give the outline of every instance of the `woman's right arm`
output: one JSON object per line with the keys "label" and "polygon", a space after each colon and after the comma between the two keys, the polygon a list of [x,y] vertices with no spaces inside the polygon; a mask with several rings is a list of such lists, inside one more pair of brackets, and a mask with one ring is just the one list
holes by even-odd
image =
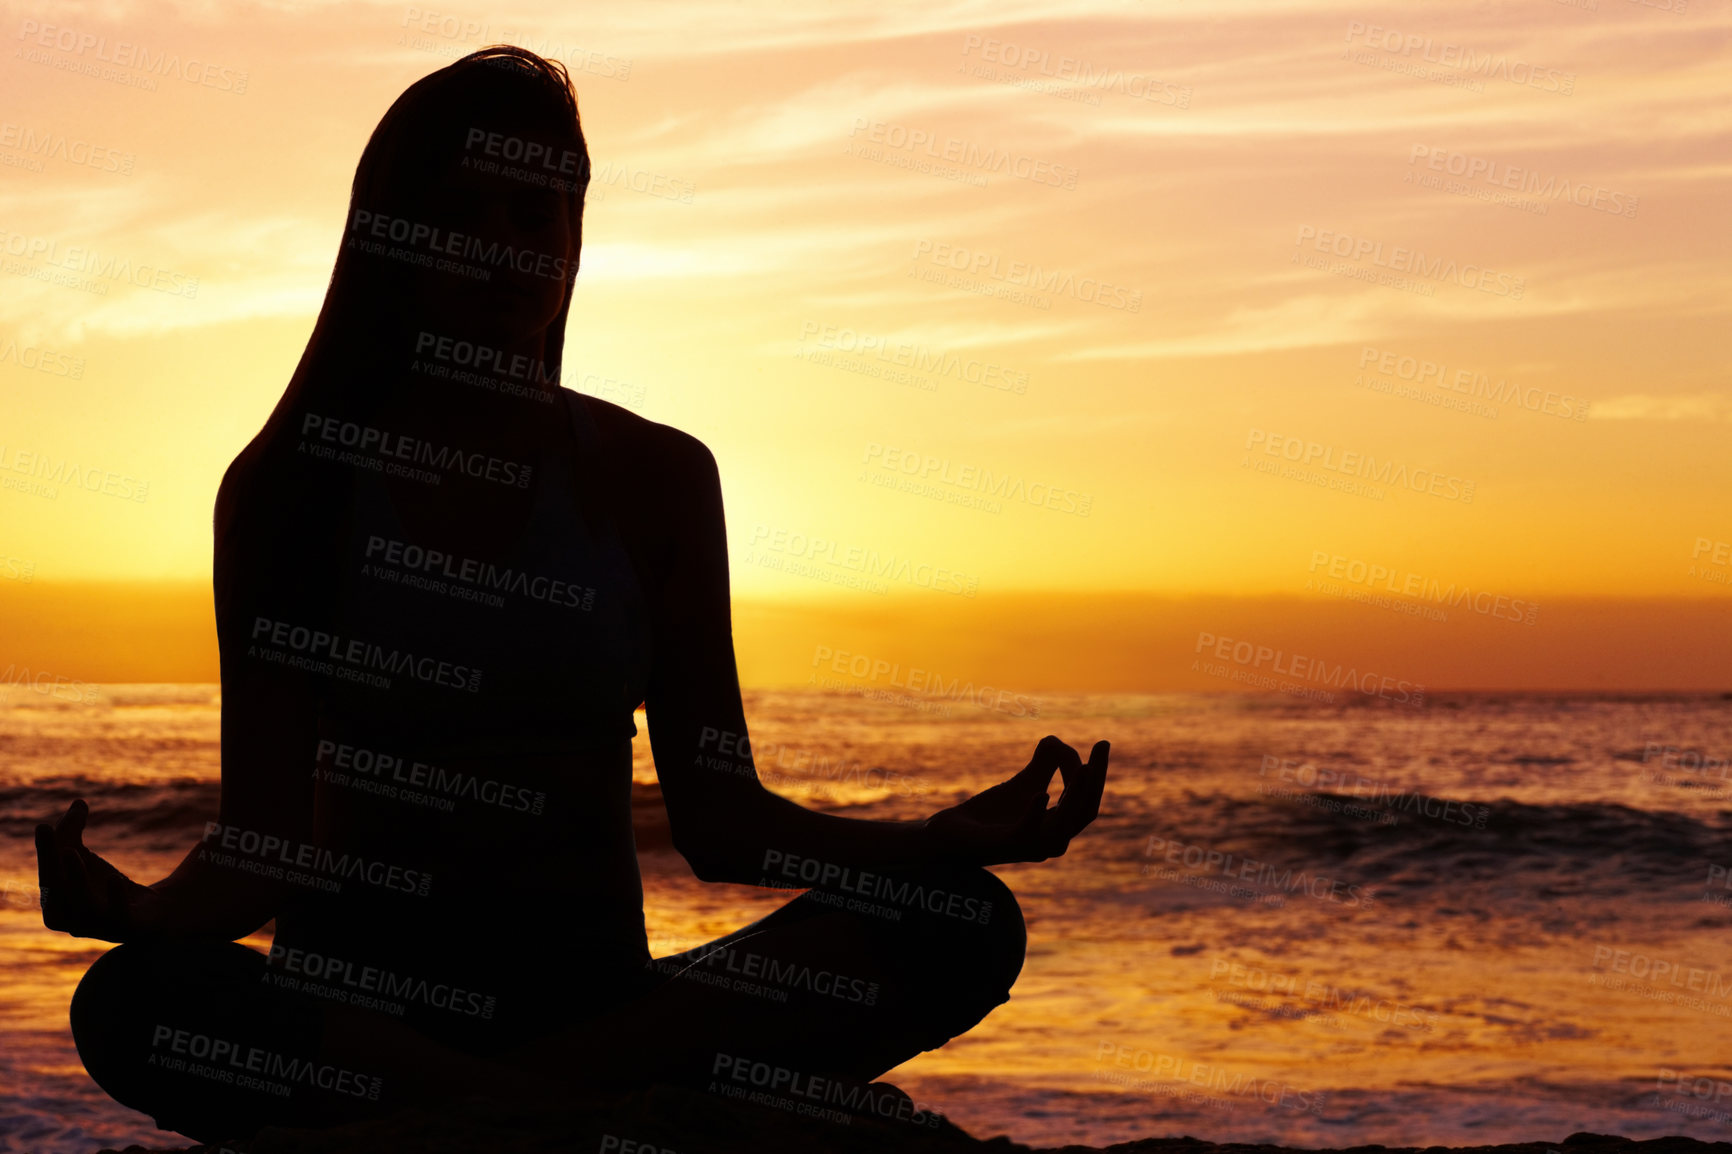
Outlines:
{"label": "woman's right arm", "polygon": [[158,900],[146,903],[144,931],[162,936],[237,939],[253,932],[275,917],[291,887],[281,879],[264,876],[246,865],[265,865],[273,855],[246,851],[245,847],[281,845],[290,850],[311,840],[313,781],[317,739],[316,714],[300,675],[260,669],[229,670],[230,662],[257,663],[238,645],[225,656],[221,728],[222,781],[218,820],[206,822],[199,841],[172,874],[149,887]]}
{"label": "woman's right arm", "polygon": [[268,866],[269,859],[255,849],[264,845],[298,846],[311,839],[312,772],[316,747],[315,714],[295,676],[274,677],[267,671],[243,669],[224,677],[221,729],[222,784],[218,820],[205,822],[200,839],[171,874],[149,886],[138,885],[82,843],[88,808],[80,798],[54,826],[40,825],[36,832],[44,923],[51,929],[115,942],[159,938],[233,941],[254,932],[276,916],[288,891],[287,884],[247,866]]}
{"label": "woman's right arm", "polygon": [[[288,883],[268,875],[270,858],[258,851],[265,846],[296,847],[311,840],[318,713],[307,675],[261,659],[252,641],[260,607],[288,610],[306,602],[295,587],[308,576],[285,565],[247,561],[273,552],[280,558],[288,550],[247,548],[239,538],[281,532],[282,522],[256,515],[218,548],[215,585],[223,696],[221,710],[221,794],[217,820],[205,822],[201,836],[172,874],[148,886],[140,885],[84,846],[82,835],[89,808],[79,798],[54,826],[39,825],[36,834],[44,922],[49,928],[114,942],[154,938],[234,940],[252,933],[276,916],[290,894]],[[223,523],[225,493],[219,497],[218,520]]]}

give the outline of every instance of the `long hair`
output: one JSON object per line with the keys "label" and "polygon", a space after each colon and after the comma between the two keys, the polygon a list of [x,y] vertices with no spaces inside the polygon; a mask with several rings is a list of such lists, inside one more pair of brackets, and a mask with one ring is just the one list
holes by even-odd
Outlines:
{"label": "long hair", "polygon": [[[419,263],[383,256],[366,225],[377,220],[422,221],[452,158],[466,155],[479,127],[505,128],[519,139],[534,138],[577,160],[544,186],[563,194],[572,240],[568,272],[575,273],[590,166],[571,80],[563,66],[519,47],[502,45],[482,49],[418,80],[396,99],[372,133],[356,169],[341,244],[316,324],[290,382],[261,430],[231,464],[218,495],[214,517],[216,609],[220,630],[234,604],[238,584],[255,578],[265,555],[327,539],[351,490],[350,470],[297,457],[297,418],[308,411],[363,416],[375,409],[387,381],[404,373],[415,320],[409,306],[416,280],[429,275]],[[564,274],[564,300],[545,334],[540,360],[556,381],[575,276]]]}

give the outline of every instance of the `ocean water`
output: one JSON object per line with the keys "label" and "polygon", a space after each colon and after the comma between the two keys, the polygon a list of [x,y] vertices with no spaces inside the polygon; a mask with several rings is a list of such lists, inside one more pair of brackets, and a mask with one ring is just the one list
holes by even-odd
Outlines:
{"label": "ocean water", "polygon": [[[1028,1144],[1107,1143],[1156,1134],[1311,1146],[1464,1144],[1559,1139],[1574,1131],[1732,1140],[1732,768],[1732,697],[1436,695],[1417,708],[1377,699],[1345,705],[1231,694],[1043,695],[1037,718],[915,698],[814,690],[749,693],[746,707],[761,774],[777,790],[813,806],[862,817],[917,818],[1016,772],[1048,731],[1083,750],[1102,737],[1114,742],[1111,778],[1100,818],[1059,861],[997,869],[1019,895],[1030,930],[1030,953],[1011,1000],[973,1031],[887,1076],[979,1136],[1005,1133]],[[35,907],[32,826],[82,795],[92,804],[89,844],[144,881],[165,875],[216,811],[220,700],[215,686],[101,686],[89,701],[5,686],[0,703],[0,1150],[72,1152],[173,1141],[145,1118],[108,1101],[84,1075],[66,1030],[66,1004],[83,970],[107,946],[44,931]],[[763,915],[788,893],[697,883],[666,846],[644,735],[636,762],[647,919],[654,953],[679,951]]]}

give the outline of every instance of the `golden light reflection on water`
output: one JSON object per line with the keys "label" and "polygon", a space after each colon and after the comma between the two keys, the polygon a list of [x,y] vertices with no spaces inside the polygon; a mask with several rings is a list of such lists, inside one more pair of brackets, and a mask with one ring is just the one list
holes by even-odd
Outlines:
{"label": "golden light reflection on water", "polygon": [[[1103,733],[1114,741],[1114,776],[1100,820],[1058,861],[996,869],[1017,894],[1029,926],[1029,955],[1011,999],[970,1032],[886,1075],[976,1132],[1102,1143],[1174,1129],[1225,1138],[1336,1145],[1348,1126],[1356,1142],[1458,1142],[1574,1131],[1725,1136],[1724,1125],[1662,1109],[1655,1082],[1664,1069],[1732,1080],[1716,1050],[1732,1009],[1722,958],[1732,911],[1702,899],[1708,861],[1732,861],[1732,838],[1709,798],[1645,774],[1639,752],[1656,735],[1681,747],[1718,748],[1728,740],[1721,713],[1703,705],[1479,699],[1413,716],[1313,709],[1285,702],[1169,697],[1055,697],[1039,723],[986,714],[939,719],[905,708],[831,693],[750,693],[753,751],[789,767],[777,790],[831,812],[899,820],[923,815],[1015,771],[1045,728],[1078,743]],[[80,710],[15,708],[0,713],[1,768],[19,782],[14,821],[70,788],[106,789],[89,841],[135,877],[162,877],[191,841],[216,795],[218,710],[212,698],[105,686],[109,703]],[[13,840],[0,874],[13,888],[0,908],[0,1019],[13,1043],[15,1069],[76,1094],[92,1093],[66,1037],[66,1005],[83,971],[106,947],[44,931],[30,902],[35,877],[27,841]],[[1258,790],[1270,750],[1303,765],[1335,766],[1494,806],[1492,829],[1473,834],[1409,811],[1395,824],[1350,821]],[[1295,890],[1280,905],[1238,899],[1150,875],[1146,841],[1156,833],[1377,882],[1376,906],[1357,910]],[[699,883],[657,830],[641,830],[646,927],[653,955],[677,954],[746,925],[792,898],[791,891]],[[1247,1103],[1192,1078],[1231,1078],[1327,1096],[1322,1114]],[[1642,975],[1656,963],[1718,975],[1718,994]],[[646,719],[639,713],[633,780],[654,785]],[[860,767],[907,774],[896,786],[858,785]],[[1696,837],[1707,859],[1667,856],[1666,842]],[[151,828],[171,808],[185,828]]]}

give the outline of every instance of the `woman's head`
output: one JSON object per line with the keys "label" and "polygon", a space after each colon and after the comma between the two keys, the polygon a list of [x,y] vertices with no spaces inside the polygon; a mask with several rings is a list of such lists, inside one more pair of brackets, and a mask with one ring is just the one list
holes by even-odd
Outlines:
{"label": "woman's head", "polygon": [[376,404],[392,377],[408,372],[418,343],[445,339],[532,347],[545,377],[557,380],[566,321],[581,249],[583,204],[591,169],[571,82],[562,66],[521,48],[497,45],[469,55],[415,82],[392,104],[373,132],[357,166],[343,236],[323,307],[296,373],[262,434],[270,441],[303,409],[364,411]]}
{"label": "woman's head", "polygon": [[[343,245],[333,283],[354,282],[341,307],[352,313],[381,308],[417,326],[463,326],[467,336],[495,334],[516,339],[553,328],[560,337],[581,250],[583,202],[591,170],[571,83],[562,66],[517,47],[494,47],[472,54],[416,82],[395,101],[373,133],[357,168]],[[547,363],[557,362],[557,349],[548,349]]]}
{"label": "woman's head", "polygon": [[[418,350],[440,340],[495,345],[534,357],[538,381],[558,380],[564,333],[581,246],[583,203],[591,169],[571,82],[562,66],[518,47],[495,46],[473,53],[415,82],[394,102],[374,130],[357,166],[342,240],[321,312],[292,379],[267,423],[230,472],[236,481],[298,464],[299,429],[309,416],[367,415],[400,383],[412,384]],[[311,488],[341,487],[345,469],[314,469]],[[219,499],[218,536],[224,537],[234,506]],[[496,394],[478,388],[470,392],[479,404]]]}

